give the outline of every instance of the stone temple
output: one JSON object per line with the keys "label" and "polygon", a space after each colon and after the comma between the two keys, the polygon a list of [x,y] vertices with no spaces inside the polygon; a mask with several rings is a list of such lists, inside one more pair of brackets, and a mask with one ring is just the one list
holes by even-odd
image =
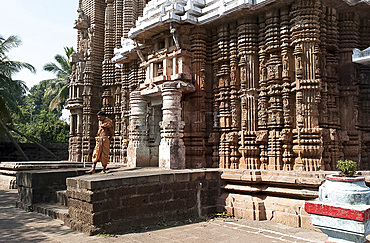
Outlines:
{"label": "stone temple", "polygon": [[[98,124],[96,113],[103,109],[114,122],[115,132],[110,149],[110,162],[122,167],[107,176],[99,174],[81,176],[87,169],[44,171],[26,171],[17,173],[17,184],[19,192],[18,206],[40,212],[50,212],[37,204],[54,200],[68,206],[62,220],[70,227],[90,234],[101,233],[114,233],[148,224],[157,224],[162,217],[171,220],[180,220],[223,212],[242,218],[257,220],[269,220],[297,227],[312,228],[311,218],[304,209],[304,202],[319,197],[319,187],[328,175],[333,174],[338,159],[350,159],[358,162],[358,167],[370,185],[370,50],[361,51],[370,46],[370,1],[347,0],[152,0],[80,0],[77,19],[73,27],[78,30],[78,49],[71,57],[73,67],[68,104],[71,115],[69,161],[78,164],[91,162]],[[136,169],[132,167],[153,167]]]}
{"label": "stone temple", "polygon": [[69,160],[76,162],[90,162],[97,129],[96,111],[104,110],[115,123],[115,135],[111,143],[110,161],[133,167],[155,167],[176,169],[212,167],[235,169],[249,169],[299,171],[334,170],[337,159],[349,159],[359,162],[359,169],[370,169],[370,67],[352,62],[352,54],[355,47],[361,50],[370,46],[370,1],[338,0],[153,0],[79,0],[78,18],[73,27],[78,30],[78,50],[72,57],[73,69],[68,107],[71,113],[70,150]]}

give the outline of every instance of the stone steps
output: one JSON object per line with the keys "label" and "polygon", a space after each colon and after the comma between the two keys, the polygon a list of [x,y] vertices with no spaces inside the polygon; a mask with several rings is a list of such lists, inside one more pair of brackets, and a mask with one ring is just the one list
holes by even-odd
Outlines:
{"label": "stone steps", "polygon": [[39,213],[41,213],[52,218],[62,220],[63,222],[67,219],[68,215],[68,198],[66,192],[66,190],[55,191],[56,197],[56,202],[52,203],[38,203],[33,205],[33,211]]}
{"label": "stone steps", "polygon": [[55,202],[59,205],[68,207],[68,198],[66,192],[66,190],[62,190],[60,191],[56,191],[56,201],[58,202]]}
{"label": "stone steps", "polygon": [[56,203],[40,204],[42,203],[38,204],[34,204],[33,207],[33,211],[39,213],[41,213],[50,217],[61,220],[64,222],[68,217],[68,207],[63,205],[60,205]]}

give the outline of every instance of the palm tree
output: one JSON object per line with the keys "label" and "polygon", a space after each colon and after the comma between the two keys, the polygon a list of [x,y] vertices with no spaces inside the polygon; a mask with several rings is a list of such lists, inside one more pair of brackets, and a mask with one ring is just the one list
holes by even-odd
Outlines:
{"label": "palm tree", "polygon": [[66,57],[59,54],[55,55],[54,59],[58,63],[56,64],[52,62],[45,64],[43,68],[46,71],[51,72],[56,74],[56,78],[47,80],[46,79],[47,85],[46,91],[44,97],[54,97],[50,103],[49,108],[51,110],[57,109],[59,112],[63,109],[69,96],[69,91],[68,87],[70,82],[70,78],[72,73],[72,65],[69,61],[69,58],[74,51],[73,47],[64,47]]}
{"label": "palm tree", "polygon": [[17,104],[17,102],[24,94],[28,89],[24,81],[18,80],[13,80],[12,76],[17,73],[21,70],[25,68],[35,73],[35,68],[30,64],[23,62],[17,61],[13,61],[8,58],[7,53],[13,48],[20,46],[22,43],[20,39],[16,36],[12,35],[5,39],[0,34],[0,130],[3,130],[16,147],[22,154],[27,160],[27,157],[19,146],[9,132],[7,128],[7,123],[9,127],[13,126],[10,113],[13,112],[20,113],[20,110]]}
{"label": "palm tree", "polygon": [[12,35],[5,39],[0,34],[0,117],[5,123],[11,122],[10,115],[10,111],[16,112],[20,112],[17,102],[24,93],[28,91],[28,89],[24,81],[18,80],[13,80],[12,76],[21,70],[25,68],[35,73],[35,68],[30,64],[23,62],[10,60],[6,54],[13,48],[20,46],[22,43],[20,39],[16,36]]}

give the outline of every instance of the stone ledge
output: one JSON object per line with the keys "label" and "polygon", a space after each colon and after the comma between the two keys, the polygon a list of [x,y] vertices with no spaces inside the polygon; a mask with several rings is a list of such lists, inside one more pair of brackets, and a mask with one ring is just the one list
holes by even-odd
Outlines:
{"label": "stone ledge", "polygon": [[[221,173],[221,179],[226,180],[253,183],[267,182],[271,183],[284,184],[292,184],[304,186],[309,186],[318,187],[325,181],[325,177],[327,176],[339,174],[339,171],[293,171],[271,170],[246,170],[220,169]],[[366,183],[370,185],[370,171],[358,171],[365,179]]]}
{"label": "stone ledge", "polygon": [[318,197],[318,190],[312,189],[289,188],[270,186],[265,184],[263,185],[240,185],[227,184],[221,188],[228,191],[232,191],[244,193],[262,193],[268,195],[272,194],[273,195],[281,195],[279,196],[286,195],[299,197],[303,197],[309,199],[313,199]]}
{"label": "stone ledge", "polygon": [[0,169],[9,170],[37,170],[44,169],[42,170],[49,169],[70,168],[81,168],[85,166],[91,166],[92,162],[88,163],[77,162],[59,161],[20,161],[16,162],[0,162]]}
{"label": "stone ledge", "polygon": [[69,178],[67,180],[67,185],[72,186],[77,185],[76,188],[83,188],[93,190],[110,187],[120,186],[124,185],[141,184],[147,184],[169,182],[185,182],[194,181],[200,178],[213,178],[220,177],[217,175],[216,177],[210,175],[206,176],[207,172],[218,172],[220,169],[196,169],[174,170],[165,170],[157,168],[139,168],[135,169],[130,169],[115,171],[111,171],[107,174],[101,174],[85,175],[77,177]]}

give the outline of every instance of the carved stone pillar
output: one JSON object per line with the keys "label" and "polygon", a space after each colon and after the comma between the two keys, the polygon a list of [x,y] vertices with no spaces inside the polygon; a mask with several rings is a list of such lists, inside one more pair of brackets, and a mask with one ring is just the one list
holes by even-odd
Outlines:
{"label": "carved stone pillar", "polygon": [[322,11],[320,8],[321,2],[317,0],[312,0],[306,1],[300,0],[294,2],[292,6],[292,17],[291,22],[294,26],[291,28],[292,34],[292,43],[294,47],[295,67],[296,83],[295,81],[296,99],[296,128],[294,131],[294,143],[293,150],[296,154],[294,170],[298,170],[315,171],[324,169],[324,163],[322,157],[323,147],[322,140],[322,128],[319,127],[319,110],[321,82],[320,57],[321,52],[319,45],[320,29],[317,27],[320,26],[320,18]]}
{"label": "carved stone pillar", "polygon": [[343,151],[345,159],[349,159],[354,161],[358,161],[361,154],[361,133],[358,129],[359,107],[359,93],[360,91],[356,79],[353,74],[355,71],[355,67],[352,61],[352,49],[358,46],[359,38],[359,16],[353,12],[339,13],[339,20],[338,24],[339,30],[339,67],[340,85],[339,89],[340,93],[339,98],[341,115],[340,116],[341,136],[349,139],[343,142]]}
{"label": "carved stone pillar", "polygon": [[162,88],[163,106],[162,108],[163,112],[163,119],[160,124],[161,130],[161,141],[159,147],[159,167],[166,169],[185,169],[185,148],[183,140],[183,129],[185,124],[181,118],[181,97],[182,95],[181,90],[178,89],[177,84],[179,82],[169,82],[164,84]]}
{"label": "carved stone pillar", "polygon": [[[196,89],[194,93],[187,95],[185,99],[183,99],[183,116],[186,125],[184,129],[184,141],[186,149],[186,164],[187,168],[200,168],[207,167],[206,162],[207,143],[206,142],[206,115],[207,108],[206,93],[206,89],[208,89],[209,84],[206,80],[206,45],[207,39],[206,30],[202,28],[195,28],[191,30],[191,50],[193,54],[193,57],[191,61],[192,81]],[[177,65],[175,61],[173,63]]]}
{"label": "carved stone pillar", "polygon": [[[358,116],[359,124],[359,128],[362,132],[361,137],[362,141],[361,150],[361,159],[358,165],[358,169],[365,170],[369,170],[370,156],[370,108],[369,90],[370,84],[370,67],[363,65],[358,65],[356,68],[357,72],[358,82],[360,92],[359,93],[359,118]],[[369,23],[370,25],[370,20]]]}
{"label": "carved stone pillar", "polygon": [[93,95],[97,91],[96,86],[93,85],[93,80],[92,65],[91,61],[86,61],[86,63],[83,80],[84,80],[84,88],[82,96],[83,96],[83,134],[82,141],[83,159],[82,157],[83,162],[91,162],[93,149],[95,145],[95,136],[97,131],[98,123],[96,116],[97,110],[98,112],[99,103]]}
{"label": "carved stone pillar", "polygon": [[130,114],[129,105],[129,80],[128,76],[129,70],[128,64],[124,64],[123,66],[122,77],[121,102],[121,136],[122,140],[121,149],[121,162],[126,163],[127,163],[127,150],[129,139],[129,134],[128,130],[129,124],[129,112]]}
{"label": "carved stone pillar", "polygon": [[259,157],[260,151],[256,139],[257,122],[258,83],[258,31],[257,18],[253,17],[249,17],[238,20],[238,50],[240,58],[239,64],[240,82],[241,114],[241,125],[240,138],[241,138],[239,151],[242,155],[239,167],[245,169],[260,169],[260,162]]}
{"label": "carved stone pillar", "polygon": [[150,162],[149,154],[149,150],[147,138],[147,126],[146,122],[147,106],[147,101],[141,96],[140,91],[135,91],[130,94],[130,105],[129,132],[129,142],[127,150],[127,156],[128,164],[127,162],[128,167],[142,167],[149,166],[149,160]]}

